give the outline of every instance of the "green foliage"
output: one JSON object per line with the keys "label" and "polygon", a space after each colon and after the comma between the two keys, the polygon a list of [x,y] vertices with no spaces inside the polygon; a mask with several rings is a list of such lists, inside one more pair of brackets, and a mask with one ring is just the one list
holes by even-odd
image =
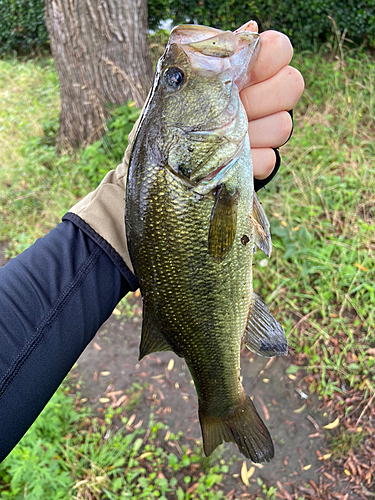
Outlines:
{"label": "green foliage", "polygon": [[[108,499],[112,500],[134,498],[167,499],[167,495],[177,490],[177,498],[184,500],[202,499],[215,500],[225,497],[217,487],[228,468],[223,462],[210,465],[206,471],[199,470],[201,449],[193,450],[183,445],[176,447],[182,452],[170,453],[162,448],[158,437],[161,431],[166,432],[164,424],[154,422],[152,413],[147,427],[129,431],[123,427],[118,430],[112,422],[114,413],[126,427],[129,408],[108,408],[101,418],[95,416],[90,409],[80,404],[79,395],[73,395],[65,382],[56,393],[40,416],[16,447],[0,466],[0,495],[2,499],[19,499],[38,500],[42,498],[68,500],[72,498]],[[190,494],[187,490],[193,485],[197,485]],[[178,440],[171,436],[172,444]]]}
{"label": "green foliage", "polygon": [[0,55],[5,53],[16,52],[17,54],[32,53],[38,50],[48,47],[48,35],[44,19],[44,0],[0,0]]}
{"label": "green foliage", "polygon": [[[318,50],[323,43],[330,41],[332,46],[339,44],[341,35],[358,45],[363,43],[375,47],[375,0],[346,0],[313,0],[309,2],[302,0],[249,0],[245,3],[241,0],[228,0],[224,2],[217,0],[148,0],[149,28],[156,29],[161,21],[172,17],[174,24],[190,22],[203,24],[223,29],[235,29],[250,19],[254,19],[259,23],[260,31],[268,29],[276,29],[288,35],[295,47],[301,49]],[[48,47],[48,36],[44,21],[44,0],[0,0],[0,55],[14,51],[19,54],[33,52],[38,48]]]}
{"label": "green foliage", "polygon": [[366,43],[375,47],[375,0],[348,1],[336,0],[313,0],[309,2],[302,0],[261,0],[244,2],[240,0],[230,0],[223,2],[216,0],[203,0],[198,2],[194,0],[169,0],[169,14],[175,23],[195,22],[223,29],[235,29],[250,19],[255,19],[259,24],[261,32],[267,29],[275,29],[288,35],[297,48],[304,49],[317,50],[321,44],[329,40],[335,41],[337,33],[345,34],[348,39],[352,40],[357,44]]}
{"label": "green foliage", "polygon": [[112,168],[121,162],[128,143],[128,136],[139,116],[141,110],[137,109],[132,101],[111,110],[111,116],[107,124],[107,131],[103,138],[89,146],[81,153],[80,160],[81,171],[89,180],[94,185],[99,183],[104,175]]}
{"label": "green foliage", "polygon": [[[59,110],[57,78],[52,65],[42,61],[17,65],[13,62],[3,61],[0,66],[0,98],[4,97],[6,105],[0,115],[0,126],[3,131],[0,135],[0,146],[5,145],[0,151],[0,163],[5,166],[0,170],[0,216],[2,220],[0,241],[8,241],[7,256],[12,257],[23,251],[36,239],[55,226],[61,218],[78,199],[97,187],[104,175],[121,161],[127,145],[128,135],[139,115],[139,111],[132,102],[111,110],[111,117],[107,123],[107,134],[100,140],[83,150],[69,154],[58,155],[55,150],[55,143],[59,125]],[[11,97],[10,88],[20,101],[16,106]],[[30,70],[31,66],[38,75],[38,80]],[[40,114],[43,109],[43,115],[38,119],[34,118]],[[23,112],[25,118],[20,118]],[[39,81],[44,77],[44,82]]]}

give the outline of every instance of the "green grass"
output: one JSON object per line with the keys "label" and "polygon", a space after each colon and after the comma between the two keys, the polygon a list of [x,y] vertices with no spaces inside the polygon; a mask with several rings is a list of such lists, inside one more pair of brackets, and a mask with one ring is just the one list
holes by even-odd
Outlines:
{"label": "green grass", "polygon": [[283,166],[280,174],[261,197],[270,220],[275,250],[268,267],[257,267],[255,284],[283,321],[291,344],[308,370],[319,374],[310,385],[321,397],[329,396],[345,387],[355,387],[364,391],[364,397],[368,397],[375,391],[375,358],[371,350],[375,345],[375,269],[374,262],[375,240],[374,232],[375,212],[375,64],[368,55],[354,52],[343,60],[326,60],[320,55],[301,54],[295,57],[294,62],[306,79],[306,91],[298,107],[293,139],[282,150]]}
{"label": "green grass", "polygon": [[[303,375],[312,391],[325,401],[352,388],[361,391],[366,402],[375,393],[375,268],[374,263],[375,241],[374,231],[375,213],[375,63],[368,55],[352,52],[341,59],[305,54],[296,55],[293,62],[306,79],[306,91],[295,111],[295,129],[292,140],[282,149],[283,164],[278,176],[260,195],[271,223],[274,249],[271,261],[266,261],[260,251],[256,254],[254,285],[288,332],[290,345],[296,356],[296,371]],[[104,498],[157,497],[157,491],[167,495],[169,489],[177,486],[172,480],[172,471],[179,472],[179,498],[221,498],[214,486],[220,481],[226,466],[218,463],[204,472],[198,460],[199,453],[185,449],[179,456],[167,453],[159,443],[158,432],[163,430],[151,422],[147,440],[143,431],[112,433],[109,413],[101,422],[62,388],[57,394],[44,413],[0,469],[1,498],[23,499],[25,490],[29,499],[40,498],[41,487],[45,498]],[[83,152],[57,157],[53,147],[58,125],[59,91],[52,60],[22,62],[0,60],[0,100],[3,104],[0,113],[0,240],[8,243],[8,256],[16,255],[57,224],[69,207],[97,184],[104,172],[120,161],[128,132],[138,113],[130,105],[113,112],[113,119],[108,126],[108,137]],[[339,454],[358,444],[362,435],[343,434],[332,444]],[[129,303],[120,305],[119,314],[136,314],[138,305]],[[264,498],[274,498],[275,491],[262,485]],[[185,493],[197,481],[200,487],[191,494]],[[152,453],[141,459],[142,453]],[[148,462],[154,472],[150,475]],[[110,438],[104,439],[110,429]]]}
{"label": "green grass", "polygon": [[[203,499],[216,500],[224,497],[218,486],[224,474],[228,472],[228,466],[217,460],[205,466],[201,459],[202,451],[198,448],[193,450],[186,446],[178,444],[178,437],[169,433],[168,441],[174,446],[174,452],[167,452],[165,438],[167,428],[161,423],[154,423],[152,413],[148,426],[133,430],[125,429],[131,409],[127,407],[114,410],[110,406],[102,417],[95,416],[88,406],[80,403],[80,395],[71,392],[66,382],[55,394],[41,415],[12,452],[0,466],[0,498],[16,500],[25,498],[29,500],[52,499],[69,500],[73,499],[108,500],[141,498],[166,500],[168,493],[179,500]],[[118,430],[113,422],[115,418],[123,424]]]}

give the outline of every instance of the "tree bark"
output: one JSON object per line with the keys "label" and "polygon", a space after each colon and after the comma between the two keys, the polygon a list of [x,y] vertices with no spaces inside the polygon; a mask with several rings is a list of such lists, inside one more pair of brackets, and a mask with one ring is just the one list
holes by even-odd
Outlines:
{"label": "tree bark", "polygon": [[148,37],[147,0],[45,0],[46,23],[50,38],[51,48],[60,82],[61,100],[60,126],[57,142],[58,148],[85,146],[100,138],[105,133],[105,121],[108,114],[107,104],[122,104],[128,100],[133,100],[138,106],[142,105],[152,81],[152,66],[149,52]]}

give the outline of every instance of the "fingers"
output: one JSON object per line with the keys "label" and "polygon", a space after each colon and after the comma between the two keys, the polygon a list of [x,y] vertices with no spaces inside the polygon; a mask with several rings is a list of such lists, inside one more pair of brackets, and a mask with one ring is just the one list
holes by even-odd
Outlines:
{"label": "fingers", "polygon": [[251,153],[253,164],[253,176],[260,180],[267,178],[271,174],[274,169],[276,160],[276,155],[272,148],[252,148]]}
{"label": "fingers", "polygon": [[298,101],[304,89],[304,82],[302,76],[298,70],[290,66],[286,66],[279,71],[272,77],[262,82],[246,88],[241,91],[240,96],[246,110],[247,114],[249,120],[253,120],[273,114],[278,112],[292,109]]}
{"label": "fingers", "polygon": [[250,21],[243,25],[234,32],[235,33],[241,32],[244,31],[254,32],[258,33],[258,25],[256,21],[250,20]]}
{"label": "fingers", "polygon": [[260,34],[260,48],[258,56],[253,68],[252,68],[248,85],[253,85],[268,79],[275,75],[279,70],[290,63],[293,55],[293,49],[289,38],[285,35],[279,32],[270,30]]}
{"label": "fingers", "polygon": [[250,140],[250,144],[252,148],[276,148],[282,146],[289,138],[292,128],[292,119],[289,113],[285,111],[282,111],[265,117],[250,121],[248,129]]}

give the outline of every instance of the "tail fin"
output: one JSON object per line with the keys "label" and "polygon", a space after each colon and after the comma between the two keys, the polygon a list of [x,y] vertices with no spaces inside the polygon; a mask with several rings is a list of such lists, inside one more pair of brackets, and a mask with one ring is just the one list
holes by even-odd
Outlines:
{"label": "tail fin", "polygon": [[247,395],[242,404],[238,406],[234,412],[227,416],[221,417],[213,417],[205,414],[201,407],[199,410],[199,415],[203,438],[204,451],[207,457],[224,441],[236,443],[241,453],[247,458],[257,463],[264,462],[269,462],[274,456],[274,449],[272,440],[268,431],[257,412],[253,403]]}

